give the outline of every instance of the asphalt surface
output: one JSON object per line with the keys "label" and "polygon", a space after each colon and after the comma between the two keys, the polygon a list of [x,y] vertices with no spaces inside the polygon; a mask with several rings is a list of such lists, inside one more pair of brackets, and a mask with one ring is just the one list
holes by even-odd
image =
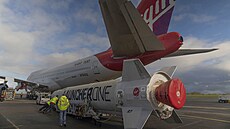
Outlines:
{"label": "asphalt surface", "polygon": [[[123,126],[121,118],[113,118],[109,121],[106,121],[106,123],[102,123],[101,127],[95,125],[93,120],[89,119],[84,120],[80,120],[75,117],[71,116],[67,116],[67,127],[59,127],[58,122],[58,113],[54,112],[47,114],[43,114],[38,112],[38,110],[41,106],[35,104],[35,101],[29,100],[17,99],[13,101],[5,101],[0,103],[0,129],[42,129],[40,128],[53,129],[63,128],[70,129],[76,128],[81,129],[123,129]],[[156,117],[151,117],[147,122],[144,128],[147,129],[230,129],[230,104],[226,103],[225,104],[221,103],[217,103],[217,97],[205,98],[193,97],[188,97],[185,107],[177,112],[181,117],[183,124],[167,123],[165,121],[157,119]]]}

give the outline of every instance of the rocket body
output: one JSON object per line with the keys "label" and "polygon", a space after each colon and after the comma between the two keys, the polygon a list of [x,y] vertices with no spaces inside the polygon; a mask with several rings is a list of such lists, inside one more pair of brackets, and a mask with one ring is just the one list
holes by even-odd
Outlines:
{"label": "rocket body", "polygon": [[131,60],[126,60],[123,65],[122,80],[113,80],[88,84],[77,86],[70,87],[56,91],[51,95],[60,97],[62,95],[66,95],[70,102],[70,106],[67,111],[69,115],[70,114],[75,115],[79,117],[91,117],[95,119],[100,119],[100,114],[109,114],[120,115],[123,117],[124,127],[126,129],[142,129],[151,114],[153,114],[161,119],[168,119],[173,115],[174,120],[176,118],[179,122],[183,122],[181,120],[174,110],[182,108],[185,104],[186,94],[184,86],[180,79],[176,79],[172,78],[172,76],[176,68],[177,67],[170,67],[164,68],[160,70],[151,76],[149,74],[141,62],[137,59],[133,59]]}

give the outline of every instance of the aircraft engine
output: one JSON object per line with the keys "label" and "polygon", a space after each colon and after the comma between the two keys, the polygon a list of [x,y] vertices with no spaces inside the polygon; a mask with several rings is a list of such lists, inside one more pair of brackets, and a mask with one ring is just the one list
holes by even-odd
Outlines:
{"label": "aircraft engine", "polygon": [[157,113],[160,118],[162,119],[166,119],[170,117],[171,116],[174,109],[180,109],[184,106],[186,98],[186,91],[184,86],[181,80],[179,79],[172,79],[170,76],[163,72],[159,71],[152,76],[150,82],[147,87],[147,98],[150,103]]}

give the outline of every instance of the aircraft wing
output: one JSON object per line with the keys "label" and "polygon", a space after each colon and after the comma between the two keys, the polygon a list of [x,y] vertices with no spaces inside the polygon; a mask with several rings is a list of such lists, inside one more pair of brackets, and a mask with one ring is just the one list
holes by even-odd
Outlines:
{"label": "aircraft wing", "polygon": [[122,57],[133,56],[141,54],[147,51],[161,50],[165,49],[163,45],[157,38],[145,22],[138,11],[135,7],[130,1],[126,0],[99,0],[99,2],[106,27],[113,52],[114,57]]}
{"label": "aircraft wing", "polygon": [[28,87],[31,91],[32,90],[44,91],[48,90],[48,86],[47,86],[33,82],[26,80],[25,80],[14,78],[14,82],[17,82],[18,83],[18,87],[17,85],[16,90],[22,89],[26,89],[26,91]]}
{"label": "aircraft wing", "polygon": [[172,53],[164,57],[164,58],[167,57],[171,57],[180,56],[194,54],[204,53],[214,51],[219,49],[217,49],[213,48],[215,49],[180,49],[175,52]]}

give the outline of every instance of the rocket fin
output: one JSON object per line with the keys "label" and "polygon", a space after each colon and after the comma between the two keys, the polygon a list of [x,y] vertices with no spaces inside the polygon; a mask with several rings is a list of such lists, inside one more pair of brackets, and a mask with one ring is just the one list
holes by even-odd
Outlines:
{"label": "rocket fin", "polygon": [[167,76],[168,74],[171,78],[173,76],[177,68],[177,66],[172,66],[170,67],[165,67],[159,70],[160,71],[167,73]]}
{"label": "rocket fin", "polygon": [[131,59],[129,60],[125,60],[123,64],[122,79],[122,81],[126,81],[139,80],[147,78],[150,78],[150,74],[147,71],[142,63],[139,59]]}
{"label": "rocket fin", "polygon": [[167,123],[183,123],[183,122],[174,109],[172,115],[169,119],[165,120]]}
{"label": "rocket fin", "polygon": [[[183,123],[183,122],[176,112],[177,111],[173,110],[172,116],[169,118],[163,121],[167,122],[165,123],[171,123],[169,124],[174,123]],[[146,123],[148,126],[149,129],[149,126],[152,127],[152,120],[155,120],[155,118],[159,118],[159,115],[154,109],[152,113],[149,118],[149,119]],[[162,122],[162,119],[158,119],[161,120]]]}
{"label": "rocket fin", "polygon": [[151,108],[135,107],[123,107],[122,110],[123,121],[124,125],[124,129],[142,129],[144,126],[146,122],[151,114],[151,112],[154,110]]}

